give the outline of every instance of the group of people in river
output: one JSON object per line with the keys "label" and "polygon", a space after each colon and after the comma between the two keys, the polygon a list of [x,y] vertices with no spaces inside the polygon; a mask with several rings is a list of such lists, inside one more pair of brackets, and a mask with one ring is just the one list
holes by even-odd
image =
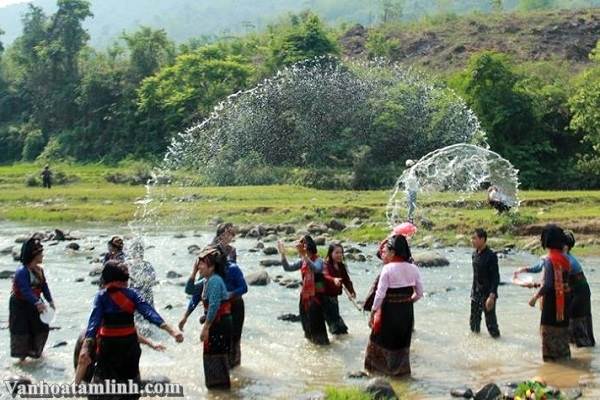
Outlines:
{"label": "group of people in river", "polygon": [[[118,382],[140,381],[140,344],[145,344],[156,350],[164,350],[164,346],[153,342],[141,327],[144,320],[164,330],[178,342],[183,342],[183,332],[188,319],[201,302],[204,309],[200,337],[203,347],[203,360],[206,388],[230,388],[230,370],[241,364],[241,343],[245,312],[243,296],[249,291],[233,243],[236,233],[233,223],[219,225],[213,241],[198,253],[184,291],[192,298],[177,327],[168,324],[155,309],[152,288],[157,282],[155,270],[143,257],[144,244],[137,240],[129,246],[130,255],[125,254],[123,240],[116,236],[110,239],[103,261],[99,290],[94,300],[86,330],[82,333],[75,350],[75,381],[100,382],[110,378]],[[410,350],[415,318],[414,303],[423,297],[424,287],[420,269],[414,264],[409,242],[416,229],[411,223],[405,223],[403,229],[395,230],[379,244],[376,255],[384,264],[361,308],[370,313],[368,325],[371,331],[363,364],[367,371],[396,377],[411,374]],[[541,303],[541,335],[543,360],[552,362],[570,357],[569,342],[579,347],[595,345],[592,324],[590,290],[580,263],[569,253],[575,244],[574,235],[555,225],[547,225],[541,235],[541,245],[548,253],[536,265],[514,271],[514,284],[537,289],[529,304]],[[294,243],[299,260],[290,263],[284,242],[277,242],[284,271],[300,271],[302,282],[299,299],[299,312],[305,338],[318,345],[329,345],[328,328],[331,335],[346,335],[349,329],[340,314],[338,298],[344,291],[355,304],[357,295],[344,260],[344,247],[338,243],[330,244],[325,258],[320,258],[316,242],[307,234]],[[40,316],[55,306],[42,266],[44,248],[40,238],[33,236],[22,245],[21,266],[16,270],[10,302],[11,356],[22,360],[41,357],[50,328]],[[488,331],[493,338],[501,336],[495,312],[500,278],[497,255],[488,247],[486,230],[476,229],[471,238],[473,247],[470,330],[479,333],[483,313]],[[544,272],[540,283],[520,281],[519,274]]]}

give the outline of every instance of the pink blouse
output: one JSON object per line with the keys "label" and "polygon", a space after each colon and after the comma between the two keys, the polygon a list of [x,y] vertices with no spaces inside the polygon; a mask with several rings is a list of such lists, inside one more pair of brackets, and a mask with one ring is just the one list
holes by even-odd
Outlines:
{"label": "pink blouse", "polygon": [[372,310],[378,310],[381,306],[385,298],[388,288],[393,288],[414,287],[414,292],[411,299],[414,303],[423,296],[423,287],[420,272],[416,265],[406,262],[394,262],[385,264],[379,278],[378,285],[373,304]]}

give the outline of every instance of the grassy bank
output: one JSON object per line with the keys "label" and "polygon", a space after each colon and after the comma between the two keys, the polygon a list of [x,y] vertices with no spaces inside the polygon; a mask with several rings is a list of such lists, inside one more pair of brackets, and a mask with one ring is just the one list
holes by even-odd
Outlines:
{"label": "grassy bank", "polygon": [[[157,216],[177,226],[208,226],[216,217],[240,224],[268,224],[289,223],[300,227],[312,222],[326,222],[334,217],[350,226],[336,237],[359,241],[373,241],[379,239],[388,232],[385,214],[389,191],[337,191],[317,190],[294,186],[194,187],[170,186],[154,190],[152,207],[164,200],[156,210]],[[432,224],[426,228],[422,226],[415,240],[417,244],[427,245],[444,244],[468,244],[469,233],[476,227],[483,226],[491,233],[493,245],[500,246],[508,244],[533,249],[540,227],[549,222],[556,222],[574,230],[578,237],[578,254],[600,254],[600,239],[596,239],[600,230],[600,191],[570,191],[564,192],[529,191],[521,193],[522,205],[518,212],[507,216],[499,216],[485,204],[482,193],[458,202],[456,194],[446,193],[419,196],[420,216]],[[145,186],[109,183],[105,177],[117,174],[127,174],[132,171],[126,167],[108,167],[100,165],[56,166],[52,168],[72,178],[72,183],[56,186],[49,190],[38,187],[26,187],[27,177],[39,173],[41,167],[27,164],[0,167],[0,219],[27,223],[58,224],[81,222],[107,222],[125,223],[131,220],[146,192]],[[351,226],[350,222],[360,220],[359,226]]]}

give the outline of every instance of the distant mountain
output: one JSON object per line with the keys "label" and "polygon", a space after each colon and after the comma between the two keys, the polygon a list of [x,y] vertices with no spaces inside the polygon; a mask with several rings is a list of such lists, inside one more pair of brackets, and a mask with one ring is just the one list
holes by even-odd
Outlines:
{"label": "distant mountain", "polygon": [[[448,13],[462,14],[473,11],[489,12],[494,0],[296,0],[91,0],[93,16],[84,23],[91,36],[91,44],[96,47],[103,47],[111,43],[124,31],[131,31],[142,25],[165,29],[170,37],[177,42],[182,42],[195,37],[239,34],[264,27],[286,13],[297,12],[308,9],[314,10],[329,22],[356,22],[366,25],[377,22],[382,12],[382,4],[402,4],[402,19],[414,19],[427,14]],[[5,44],[11,43],[21,32],[21,17],[27,9],[27,3],[20,3],[0,8],[0,28],[6,32],[0,39]],[[554,5],[562,7],[579,7],[600,6],[600,0],[552,0]],[[42,8],[48,13],[53,13],[56,9],[56,0],[31,0],[32,3]],[[528,0],[502,0],[502,5],[505,10],[515,9],[520,3]]]}

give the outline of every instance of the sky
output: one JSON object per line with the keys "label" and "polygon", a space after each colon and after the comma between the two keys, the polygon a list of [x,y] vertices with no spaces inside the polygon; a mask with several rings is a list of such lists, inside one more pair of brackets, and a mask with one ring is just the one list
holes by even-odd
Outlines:
{"label": "sky", "polygon": [[0,7],[3,7],[11,4],[20,3],[24,3],[31,0],[0,0]]}

